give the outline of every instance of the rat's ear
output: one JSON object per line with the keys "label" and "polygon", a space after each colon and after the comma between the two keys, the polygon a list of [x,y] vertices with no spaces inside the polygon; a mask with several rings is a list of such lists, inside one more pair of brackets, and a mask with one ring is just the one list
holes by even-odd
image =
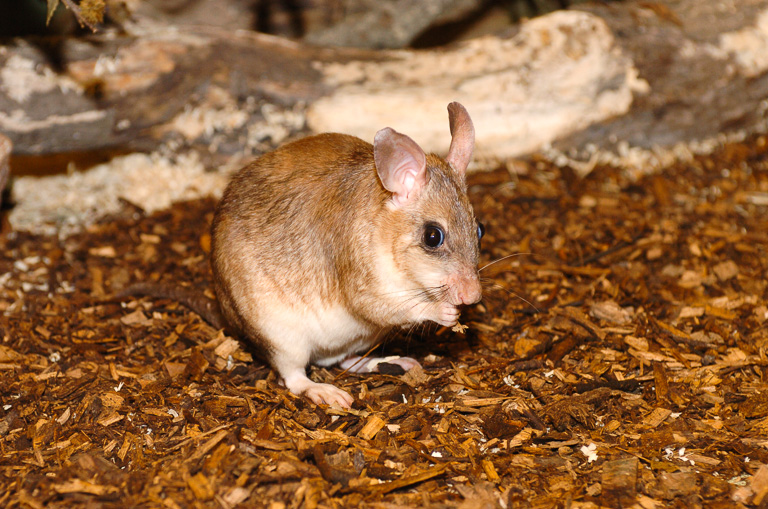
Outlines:
{"label": "rat's ear", "polygon": [[446,160],[459,175],[463,177],[471,160],[474,148],[475,137],[475,133],[472,121],[466,109],[459,102],[453,102],[448,105],[449,119],[449,123],[452,139]]}
{"label": "rat's ear", "polygon": [[377,171],[384,188],[393,193],[393,202],[398,205],[403,205],[414,200],[428,181],[426,166],[426,158],[424,152],[412,139],[389,128],[385,128],[377,132],[374,139],[374,158]]}

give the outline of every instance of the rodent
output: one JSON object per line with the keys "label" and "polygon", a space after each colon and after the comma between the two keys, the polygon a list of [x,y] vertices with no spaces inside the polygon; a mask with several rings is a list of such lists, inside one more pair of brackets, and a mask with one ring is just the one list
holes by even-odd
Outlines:
{"label": "rodent", "polygon": [[474,304],[482,297],[478,274],[479,228],[466,192],[465,174],[474,149],[474,126],[464,106],[454,102],[448,106],[452,142],[446,159],[424,152],[412,139],[387,127],[377,132],[372,145],[356,137],[339,134],[322,134],[297,140],[267,154],[239,171],[230,182],[219,204],[212,225],[212,264],[216,294],[224,317],[238,332],[259,345],[290,391],[307,396],[312,402],[351,406],[352,396],[333,385],[312,382],[305,373],[307,364],[332,365],[375,344],[384,330],[430,320],[446,326],[456,324],[460,305]]}
{"label": "rodent", "polygon": [[[326,367],[337,363],[364,371],[369,364],[352,355],[367,350],[392,328],[431,321],[448,326],[458,323],[459,307],[480,301],[482,290],[478,275],[479,237],[483,234],[467,196],[465,176],[474,148],[474,127],[465,107],[455,102],[448,105],[451,144],[446,159],[425,152],[410,138],[387,127],[377,132],[372,145],[354,136],[331,133],[296,140],[260,157],[232,176],[213,218],[211,263],[220,315],[232,331],[254,342],[291,392],[304,395],[314,402],[350,407],[354,398],[334,385],[312,382],[305,373],[309,362]],[[407,370],[419,364],[414,359],[402,358],[393,361]]]}

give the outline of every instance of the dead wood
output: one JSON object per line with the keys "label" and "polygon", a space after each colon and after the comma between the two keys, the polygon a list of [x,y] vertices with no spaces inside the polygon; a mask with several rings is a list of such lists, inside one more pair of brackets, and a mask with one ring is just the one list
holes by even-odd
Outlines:
{"label": "dead wood", "polygon": [[0,134],[0,206],[2,206],[2,199],[6,185],[10,175],[10,159],[12,148],[12,143],[7,137]]}
{"label": "dead wood", "polygon": [[[394,125],[416,137],[430,150],[444,150],[444,104],[457,99],[471,110],[478,130],[478,151],[502,157],[531,154],[551,143],[564,150],[585,149],[579,157],[594,157],[594,147],[671,147],[679,142],[706,139],[721,133],[762,130],[761,100],[768,94],[768,74],[760,53],[761,36],[754,22],[768,6],[766,0],[734,0],[726,13],[696,0],[650,3],[637,0],[556,12],[528,22],[510,35],[488,37],[445,48],[423,51],[384,52],[316,47],[243,30],[233,31],[211,27],[147,27],[136,35],[104,34],[59,40],[54,45],[15,40],[2,47],[0,63],[5,70],[0,80],[0,130],[13,141],[15,154],[72,154],[95,150],[153,150],[165,143],[192,147],[202,153],[223,156],[260,151],[303,129],[352,132],[368,139],[382,126]],[[287,123],[280,134],[264,127],[265,118],[274,125],[276,115],[298,115],[302,120]],[[608,249],[621,251],[632,248],[630,238]],[[397,17],[423,23],[430,15]],[[475,2],[464,0],[445,4],[469,6]],[[404,2],[403,11],[423,4]],[[375,32],[361,26],[362,33],[373,38]],[[418,120],[403,112],[419,111]]]}
{"label": "dead wood", "polygon": [[408,46],[428,28],[440,22],[445,22],[462,16],[483,4],[483,0],[442,0],[423,2],[408,0],[399,0],[392,2],[380,2],[372,3],[370,8],[362,12],[350,15],[332,26],[310,32],[305,39],[309,43],[322,46],[337,46],[374,49],[389,48],[403,48]]}

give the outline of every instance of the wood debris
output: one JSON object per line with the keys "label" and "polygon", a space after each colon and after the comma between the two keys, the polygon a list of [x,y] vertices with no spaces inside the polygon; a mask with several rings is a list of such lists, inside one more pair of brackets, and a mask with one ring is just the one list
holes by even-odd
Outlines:
{"label": "wood debris", "polygon": [[487,231],[482,243],[482,264],[519,252],[481,272],[491,282],[481,303],[461,312],[469,328],[463,333],[428,326],[394,333],[376,355],[415,357],[423,366],[406,373],[342,374],[338,368],[310,368],[313,379],[341,385],[357,399],[350,411],[318,406],[288,392],[249,347],[210,326],[174,301],[138,298],[121,303],[104,298],[133,281],[173,280],[203,291],[212,288],[207,256],[213,200],[191,201],[149,216],[116,217],[69,237],[10,233],[0,242],[0,503],[8,507],[238,507],[610,507],[763,506],[768,495],[768,300],[768,204],[745,196],[768,192],[768,138],[757,137],[636,181],[617,168],[599,167],[583,179],[539,159],[523,163],[531,170],[512,179],[506,167],[469,177],[470,196]]}

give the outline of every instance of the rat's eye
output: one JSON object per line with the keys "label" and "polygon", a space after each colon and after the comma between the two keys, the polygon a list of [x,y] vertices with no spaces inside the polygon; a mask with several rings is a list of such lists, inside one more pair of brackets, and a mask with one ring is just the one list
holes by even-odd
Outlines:
{"label": "rat's eye", "polygon": [[485,228],[483,224],[479,222],[477,224],[477,230],[478,240],[482,239],[485,233]]}
{"label": "rat's eye", "polygon": [[429,224],[424,228],[423,243],[427,248],[433,249],[437,249],[443,244],[445,237],[444,233],[440,226],[433,224]]}

